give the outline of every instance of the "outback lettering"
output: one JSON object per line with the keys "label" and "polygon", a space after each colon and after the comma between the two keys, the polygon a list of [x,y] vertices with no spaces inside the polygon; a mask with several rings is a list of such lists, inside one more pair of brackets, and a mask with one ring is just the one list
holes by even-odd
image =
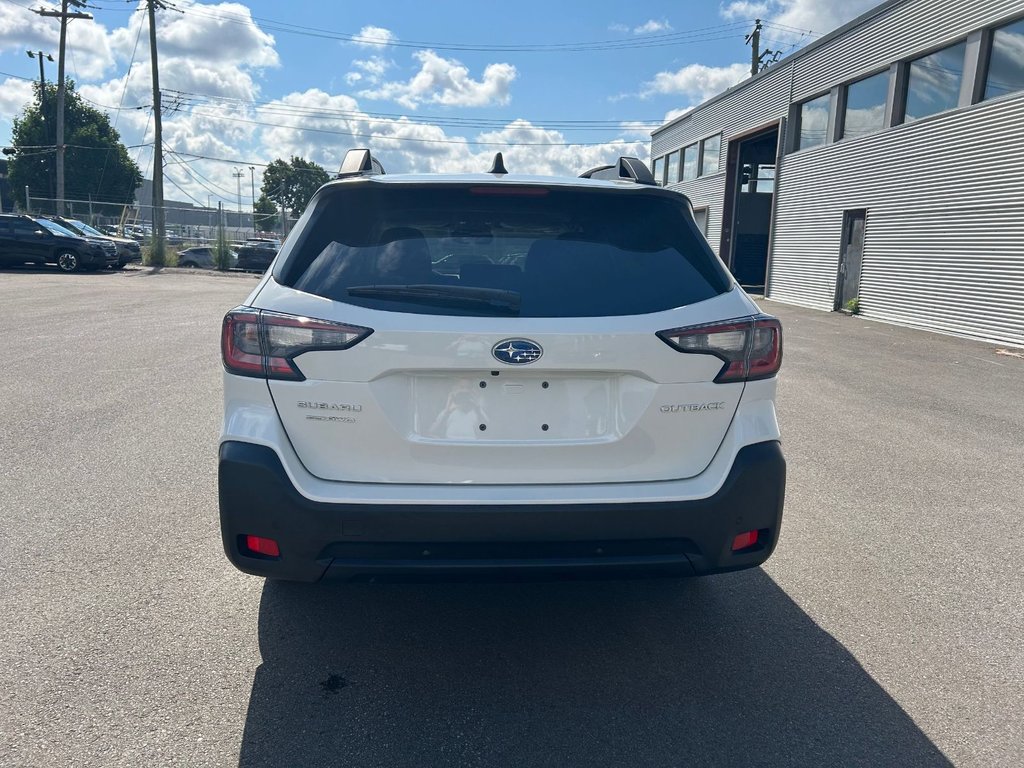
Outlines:
{"label": "outback lettering", "polygon": [[677,404],[671,405],[662,405],[659,409],[664,413],[689,412],[717,410],[725,409],[725,402],[711,402],[709,403]]}

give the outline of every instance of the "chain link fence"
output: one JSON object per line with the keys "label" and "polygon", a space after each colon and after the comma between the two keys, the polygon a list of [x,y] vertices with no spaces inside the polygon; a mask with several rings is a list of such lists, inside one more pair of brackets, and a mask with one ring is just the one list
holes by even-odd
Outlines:
{"label": "chain link fence", "polygon": [[[229,241],[243,241],[247,238],[263,236],[280,236],[273,232],[261,232],[254,229],[252,213],[188,206],[165,205],[164,209],[167,241],[169,245],[185,242],[212,242],[217,239],[219,227],[223,226],[225,235]],[[68,200],[64,201],[64,214],[66,218],[81,220],[96,228],[104,230],[113,229],[141,239],[151,238],[153,223],[153,205],[118,205],[91,200]],[[28,196],[26,205],[18,205],[20,211],[32,215],[57,215],[57,201],[53,198]]]}

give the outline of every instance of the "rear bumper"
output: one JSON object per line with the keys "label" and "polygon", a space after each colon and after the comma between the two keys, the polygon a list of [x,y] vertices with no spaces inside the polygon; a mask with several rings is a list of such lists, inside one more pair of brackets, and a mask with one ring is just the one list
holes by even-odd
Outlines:
{"label": "rear bumper", "polygon": [[[227,556],[237,568],[251,574],[287,580],[315,581],[325,577],[352,580],[462,576],[507,573],[527,574],[700,575],[754,567],[769,559],[780,532],[785,486],[785,462],[778,441],[765,442],[741,448],[721,489],[709,498],[688,501],[599,504],[550,503],[445,505],[427,504],[346,504],[309,501],[294,488],[276,453],[268,447],[227,440],[220,447],[219,498],[223,542]],[[245,552],[242,542],[247,534],[270,538],[279,543],[280,557],[272,560]],[[759,530],[758,544],[739,553],[730,550],[737,533]]]}

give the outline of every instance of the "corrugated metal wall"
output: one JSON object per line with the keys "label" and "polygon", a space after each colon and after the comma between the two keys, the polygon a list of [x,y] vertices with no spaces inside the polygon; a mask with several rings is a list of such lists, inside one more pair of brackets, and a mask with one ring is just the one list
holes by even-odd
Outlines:
{"label": "corrugated metal wall", "polygon": [[840,83],[886,67],[895,61],[907,58],[965,36],[969,32],[1024,11],[1024,4],[1019,0],[910,0],[905,3],[889,8],[867,22],[845,33],[829,43],[795,60],[794,100],[799,101],[822,92]]}
{"label": "corrugated metal wall", "polygon": [[[777,210],[767,289],[772,298],[827,310],[833,305],[844,209],[868,208],[861,292],[861,312],[868,317],[1024,346],[1024,185],[1014,182],[1024,176],[1024,93],[1003,100],[977,105],[871,135],[786,155],[779,170]],[[787,116],[789,105],[915,55],[964,38],[968,33],[1024,13],[1024,0],[908,0],[884,4],[872,17],[700,107],[652,135],[652,156],[660,155],[722,131],[721,174],[671,186],[689,195],[696,207],[709,207],[708,238],[717,252],[721,231],[728,140]]]}
{"label": "corrugated metal wall", "polygon": [[833,305],[844,210],[867,208],[860,310],[865,317],[1024,346],[1024,183],[1024,93],[951,114],[936,116],[865,137],[788,156],[780,183],[769,293],[773,299],[829,310]]}
{"label": "corrugated metal wall", "polygon": [[[725,194],[726,174],[723,172],[691,181],[668,185],[669,188],[680,191],[689,197],[695,208],[708,208],[708,219],[706,237],[716,254],[718,253],[721,237],[723,218],[723,202]],[[723,150],[721,164],[724,168],[725,162],[725,155]]]}

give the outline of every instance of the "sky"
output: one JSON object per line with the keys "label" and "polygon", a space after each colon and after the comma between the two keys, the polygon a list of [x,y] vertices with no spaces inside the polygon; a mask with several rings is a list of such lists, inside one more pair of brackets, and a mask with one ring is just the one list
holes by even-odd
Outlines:
{"label": "sky", "polygon": [[[389,173],[486,171],[496,151],[502,151],[511,173],[573,175],[626,154],[649,160],[650,130],[749,76],[750,50],[743,41],[757,17],[763,19],[762,47],[789,54],[877,4],[881,0],[646,0],[642,2],[521,0],[498,4],[460,0],[364,2],[310,0],[229,2],[167,1],[168,9],[156,14],[165,155],[165,197],[195,204],[251,208],[253,178],[259,196],[261,166],[278,157],[302,156],[336,172],[347,148],[370,147]],[[88,102],[108,113],[146,178],[151,177],[153,132],[149,34],[144,3],[133,0],[89,0],[93,20],[69,23],[66,71]],[[29,8],[58,7],[59,3],[34,0],[0,0],[0,144],[9,143],[12,121],[32,98],[31,80],[38,78],[38,62],[26,56],[27,49],[58,53],[58,20],[35,15]],[[46,61],[46,80],[56,80],[56,65]]]}

